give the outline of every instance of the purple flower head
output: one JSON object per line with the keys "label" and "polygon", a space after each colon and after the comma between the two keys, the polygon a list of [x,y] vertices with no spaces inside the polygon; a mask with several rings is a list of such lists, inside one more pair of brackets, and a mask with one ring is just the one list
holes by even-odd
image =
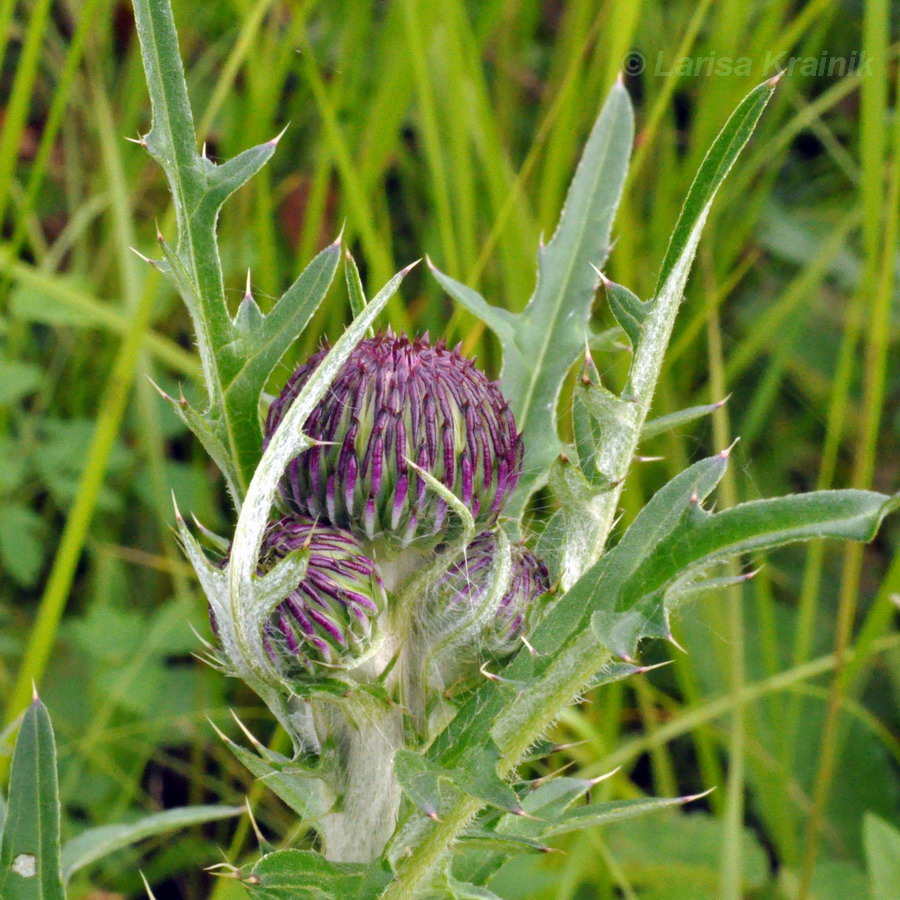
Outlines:
{"label": "purple flower head", "polygon": [[[519,542],[510,546],[512,569],[509,588],[502,598],[491,622],[482,637],[485,647],[494,654],[502,655],[512,652],[524,631],[526,616],[531,603],[551,589],[548,568]],[[456,610],[465,611],[476,608],[484,601],[490,588],[497,543],[494,532],[484,532],[476,537],[468,546],[463,556],[446,571],[439,582],[439,595],[444,609],[438,612],[443,616]]]}
{"label": "purple flower head", "polygon": [[[464,502],[481,528],[493,523],[518,482],[524,449],[511,412],[499,388],[456,349],[450,350],[442,341],[432,346],[427,335],[412,339],[388,331],[360,342],[339,372],[329,392],[303,425],[305,434],[324,443],[299,455],[289,464],[280,490],[292,510],[349,530],[366,539],[384,538],[390,545],[402,547],[417,539],[443,540],[458,526],[445,501],[431,491],[406,460],[429,472]],[[322,348],[292,375],[269,409],[264,439],[267,444],[290,406],[326,354]]]}
{"label": "purple flower head", "polygon": [[378,617],[386,605],[385,591],[375,563],[364,555],[360,543],[350,533],[318,524],[308,517],[286,517],[269,525],[264,535],[258,573],[264,574],[292,551],[308,548],[309,556],[306,574],[296,587],[272,613],[263,630],[263,644],[272,661],[285,678],[310,674],[323,674],[322,668],[351,668],[365,658],[376,642]]}

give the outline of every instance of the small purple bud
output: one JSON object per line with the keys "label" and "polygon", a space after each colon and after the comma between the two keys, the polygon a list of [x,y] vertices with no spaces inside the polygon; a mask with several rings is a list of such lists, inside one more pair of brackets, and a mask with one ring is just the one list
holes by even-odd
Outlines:
{"label": "small purple bud", "polygon": [[[440,481],[469,508],[481,529],[493,525],[519,480],[524,449],[508,405],[499,388],[457,351],[450,351],[442,341],[432,346],[426,335],[413,339],[388,332],[360,342],[339,372],[328,394],[303,425],[304,434],[326,443],[300,455],[288,465],[280,490],[287,504],[297,514],[325,517],[335,527],[347,529],[365,540],[382,540],[397,548],[416,540],[437,543],[459,531],[459,520],[406,462],[410,460]],[[294,373],[269,409],[265,432],[266,445],[290,406],[328,351],[322,348]]]}
{"label": "small purple bud", "polygon": [[[513,651],[524,631],[528,609],[536,599],[551,589],[548,568],[519,542],[510,547],[512,568],[510,583],[496,610],[492,621],[479,639],[493,655],[504,655]],[[464,611],[478,607],[484,600],[490,588],[497,543],[494,533],[489,531],[477,536],[468,546],[463,556],[448,569],[438,583],[437,596],[443,608],[435,611],[442,617],[456,610]]]}
{"label": "small purple bud", "polygon": [[[287,517],[269,524],[264,535],[258,572],[264,574],[291,552],[307,547],[309,555],[306,574],[296,587],[273,612],[264,628],[262,644],[285,680],[303,676],[327,674],[327,669],[348,669],[363,661],[377,644],[379,615],[386,608],[386,596],[380,575],[374,562],[365,555],[359,541],[347,532],[318,524],[309,517]],[[211,613],[213,632],[217,632],[215,620]]]}

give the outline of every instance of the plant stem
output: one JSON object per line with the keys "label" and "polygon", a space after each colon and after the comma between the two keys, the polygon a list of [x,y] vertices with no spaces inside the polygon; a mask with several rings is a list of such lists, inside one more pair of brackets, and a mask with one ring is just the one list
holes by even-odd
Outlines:
{"label": "plant stem", "polygon": [[340,798],[338,811],[326,815],[318,825],[327,859],[337,862],[369,862],[379,857],[395,828],[399,812],[401,791],[393,770],[393,754],[403,743],[402,713],[396,708],[368,713],[366,720],[354,723],[348,722],[341,711],[331,709],[322,717],[323,731],[334,743],[339,766],[335,788]]}

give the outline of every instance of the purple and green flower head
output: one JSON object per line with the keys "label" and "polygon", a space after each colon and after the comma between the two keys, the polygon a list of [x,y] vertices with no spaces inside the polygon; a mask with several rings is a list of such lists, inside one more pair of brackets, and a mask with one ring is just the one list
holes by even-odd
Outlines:
{"label": "purple and green flower head", "polygon": [[305,576],[273,611],[263,629],[263,647],[283,679],[326,674],[329,669],[351,669],[365,660],[378,646],[378,620],[387,603],[384,587],[375,563],[365,555],[359,541],[347,532],[321,525],[309,517],[286,517],[270,524],[264,534],[259,563],[259,573],[264,574],[291,552],[304,549],[309,553]]}
{"label": "purple and green flower head", "polygon": [[[495,655],[506,655],[515,649],[524,633],[527,614],[535,601],[551,589],[548,568],[521,543],[510,545],[511,573],[508,587],[479,638],[484,649]],[[467,614],[483,605],[491,588],[498,544],[495,533],[488,531],[477,536],[468,546],[460,559],[451,565],[438,582],[435,603],[441,607],[433,610],[436,615],[445,620],[458,614]]]}
{"label": "purple and green flower head", "polygon": [[[412,339],[389,331],[361,341],[337,375],[329,393],[304,424],[304,433],[322,443],[295,458],[289,465],[280,489],[288,506],[297,513],[318,518],[370,541],[381,540],[396,548],[418,541],[443,541],[459,527],[446,501],[432,492],[413,466],[429,472],[467,506],[480,529],[493,525],[519,479],[524,448],[512,414],[501,390],[456,349],[450,350],[442,341],[432,346],[427,335]],[[268,412],[265,439],[267,443],[290,406],[328,351],[321,349],[292,375]]]}

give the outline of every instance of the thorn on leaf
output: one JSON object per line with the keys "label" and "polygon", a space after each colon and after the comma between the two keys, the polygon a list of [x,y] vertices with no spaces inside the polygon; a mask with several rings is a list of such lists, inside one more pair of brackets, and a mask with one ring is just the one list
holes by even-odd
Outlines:
{"label": "thorn on leaf", "polygon": [[272,147],[276,147],[290,126],[290,122],[289,121],[278,135],[277,135],[268,142]]}

